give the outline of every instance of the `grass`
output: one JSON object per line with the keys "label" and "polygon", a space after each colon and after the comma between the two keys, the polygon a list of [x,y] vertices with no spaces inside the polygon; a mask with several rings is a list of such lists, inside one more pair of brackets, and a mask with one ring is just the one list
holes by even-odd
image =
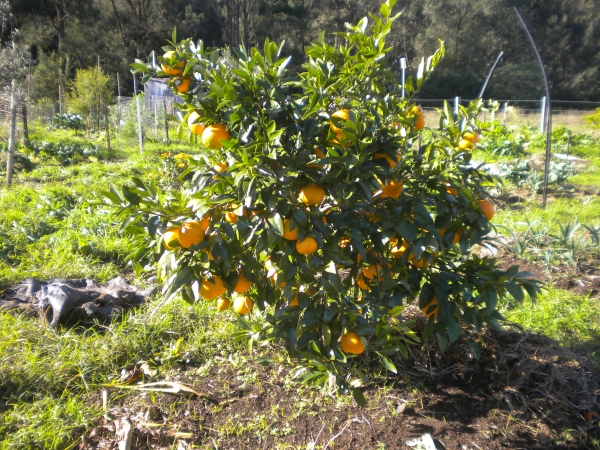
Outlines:
{"label": "grass", "polygon": [[564,345],[579,351],[588,353],[596,362],[600,362],[600,320],[600,303],[597,299],[586,296],[579,296],[566,291],[550,287],[542,292],[534,304],[528,300],[515,308],[503,310],[503,315],[509,320],[521,325],[528,331],[545,334]]}

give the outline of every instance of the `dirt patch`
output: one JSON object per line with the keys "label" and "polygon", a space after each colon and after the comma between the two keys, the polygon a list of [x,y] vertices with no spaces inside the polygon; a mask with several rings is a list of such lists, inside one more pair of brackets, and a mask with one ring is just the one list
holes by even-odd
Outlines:
{"label": "dirt patch", "polygon": [[[363,389],[369,405],[363,409],[357,406],[349,395],[336,396],[298,384],[290,376],[290,368],[275,364],[266,367],[246,361],[220,357],[200,368],[186,367],[165,377],[192,387],[207,396],[155,394],[136,392],[123,398],[122,391],[112,390],[109,399],[109,415],[82,439],[81,449],[118,449],[116,435],[125,420],[132,424],[133,448],[204,448],[235,449],[308,448],[360,449],[365,448],[408,449],[407,443],[429,432],[439,448],[451,449],[550,448],[588,448],[598,436],[597,426],[584,418],[598,408],[596,395],[600,386],[599,376],[588,368],[586,359],[565,349],[546,337],[514,331],[493,332],[489,330],[479,337],[483,353],[478,361],[474,359],[465,342],[458,342],[444,356],[438,352],[433,342],[427,342],[423,351],[406,360],[396,359],[399,375],[373,377],[376,381]],[[369,361],[364,356],[365,370]]]}
{"label": "dirt patch", "polygon": [[521,271],[526,271],[532,273],[534,278],[546,283],[550,283],[560,289],[566,290],[578,295],[590,295],[596,298],[600,293],[600,269],[597,261],[592,260],[580,261],[576,269],[565,264],[550,267],[550,274],[541,264],[527,260],[514,257],[511,253],[499,256],[500,268],[505,270],[514,265],[518,265]]}

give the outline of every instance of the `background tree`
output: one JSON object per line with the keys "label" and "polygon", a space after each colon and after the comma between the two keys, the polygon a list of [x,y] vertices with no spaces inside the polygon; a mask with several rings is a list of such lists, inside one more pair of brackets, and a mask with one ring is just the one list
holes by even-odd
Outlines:
{"label": "background tree", "polygon": [[80,114],[85,118],[88,131],[96,124],[99,130],[99,124],[103,109],[103,104],[112,102],[114,98],[114,87],[110,77],[96,67],[89,69],[81,69],[77,70],[75,78],[70,84],[71,93],[68,100],[68,108],[73,112]]}

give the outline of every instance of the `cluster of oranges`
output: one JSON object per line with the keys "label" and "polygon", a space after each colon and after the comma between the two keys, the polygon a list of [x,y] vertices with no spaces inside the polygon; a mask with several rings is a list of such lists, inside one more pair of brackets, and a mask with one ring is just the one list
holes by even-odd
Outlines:
{"label": "cluster of oranges", "polygon": [[[206,300],[216,300],[217,309],[221,311],[228,309],[233,301],[233,309],[240,314],[249,314],[253,307],[253,301],[247,294],[253,285],[238,268],[237,277],[233,283],[228,283],[229,289],[218,275],[210,274],[200,282],[199,295]],[[206,214],[201,221],[184,222],[181,226],[168,229],[163,235],[163,244],[166,249],[173,251],[180,247],[189,249],[207,239],[211,240],[213,235],[205,236],[211,223],[211,218]],[[363,291],[370,291],[376,282],[382,283],[383,276],[395,277],[388,263],[385,271],[381,261],[381,257],[371,250],[369,258],[376,262],[369,263],[361,261],[360,253],[356,262],[360,268],[355,279],[355,285]],[[219,149],[222,145],[220,141],[230,139],[229,133],[223,125],[213,125],[206,127],[202,124],[200,114],[196,111],[191,111],[186,122],[191,132],[202,136],[202,141],[208,149]],[[299,227],[290,215],[283,219],[283,238],[288,241],[294,241],[296,251],[301,255],[310,256],[318,251],[319,245],[317,239],[309,234],[302,236]],[[409,250],[408,262],[418,269],[426,268],[431,264],[424,254],[417,260],[411,249],[411,245],[403,238],[394,236],[389,241],[389,253],[398,260]],[[307,208],[321,205],[327,196],[326,190],[318,184],[310,183],[301,188],[297,195],[297,202]],[[351,110],[342,109],[331,114],[330,129],[334,134],[333,143],[338,144],[349,145],[345,137],[343,128],[339,126],[341,121],[356,121],[355,115]],[[400,179],[388,179],[383,182],[377,179],[380,189],[374,192],[373,199],[398,199],[405,189]],[[365,341],[354,331],[348,331],[340,337],[340,345],[344,352],[352,354],[362,354],[365,350]],[[283,289],[287,283],[278,279],[279,271],[267,255],[265,266],[269,278],[276,288]],[[426,126],[422,110],[416,106],[410,109],[413,121],[412,128],[418,130]],[[494,214],[494,205],[486,199],[478,200],[478,206],[487,219],[491,220]],[[439,308],[435,295],[423,310],[425,316],[437,319]],[[471,147],[480,140],[477,133],[465,132],[459,144],[460,148],[468,148],[462,141],[468,141]],[[397,168],[398,162],[385,153],[375,153],[372,158],[386,160],[391,170]],[[226,222],[233,225],[237,223],[239,217],[233,210],[223,211],[222,216]],[[229,170],[225,162],[215,162],[212,168],[219,175]],[[294,287],[295,294],[288,302],[289,307],[298,306],[298,288]],[[463,231],[459,230],[447,239],[453,244],[457,244]],[[343,237],[338,244],[341,250],[351,245],[349,237]],[[448,185],[445,189],[447,194],[458,198],[458,189]],[[320,159],[325,159],[325,153],[319,148],[315,148],[313,152]],[[252,216],[260,212],[266,217],[266,211],[251,211]],[[378,221],[377,214],[371,214],[370,220]],[[446,236],[446,229],[439,229],[440,236]],[[397,129],[402,126],[395,121],[391,127]],[[211,249],[205,248],[209,253],[210,260],[214,260]],[[312,164],[310,168],[321,168],[322,164]],[[229,290],[233,296],[232,300],[226,297]],[[243,208],[243,216],[248,218],[248,212]],[[234,205],[234,210],[240,210],[239,205]],[[439,256],[434,252],[433,259]],[[327,223],[325,215],[322,222]]]}

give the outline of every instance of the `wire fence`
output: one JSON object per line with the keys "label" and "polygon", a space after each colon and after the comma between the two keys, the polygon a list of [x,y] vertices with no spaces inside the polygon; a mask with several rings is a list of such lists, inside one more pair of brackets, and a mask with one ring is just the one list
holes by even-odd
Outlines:
{"label": "wire fence", "polygon": [[[166,96],[148,96],[140,95],[140,116],[143,139],[158,142],[179,142],[175,132],[177,124],[168,120],[167,115],[176,115],[175,103],[179,98]],[[495,102],[495,108],[485,108],[480,112],[478,120],[490,122],[496,120],[508,126],[520,126],[524,124],[541,127],[541,101],[531,100],[502,100]],[[105,121],[109,120],[110,132],[121,138],[138,141],[137,103],[134,97],[118,97],[113,105],[108,106],[106,115],[102,115],[98,130],[80,130],[84,134],[90,136],[95,132],[105,132]],[[44,99],[37,102],[25,102],[17,106],[16,141],[24,141],[27,129],[34,123],[50,128],[53,126],[53,117],[66,109],[61,107],[58,99]],[[553,126],[563,125],[577,132],[591,132],[584,117],[593,113],[594,102],[584,103],[591,109],[566,109],[568,105],[577,102],[553,101],[552,118]],[[10,123],[10,97],[0,97],[0,144],[8,142]],[[427,121],[431,126],[439,122],[438,109],[442,108],[444,99],[420,99],[415,101],[422,106]],[[461,99],[461,104],[466,104],[469,100]]]}

